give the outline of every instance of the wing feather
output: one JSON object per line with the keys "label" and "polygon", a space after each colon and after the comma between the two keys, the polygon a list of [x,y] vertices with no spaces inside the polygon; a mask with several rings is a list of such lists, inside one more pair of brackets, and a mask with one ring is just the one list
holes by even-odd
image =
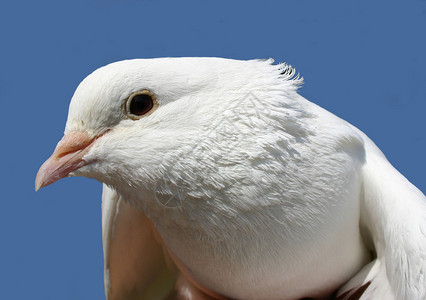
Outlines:
{"label": "wing feather", "polygon": [[142,211],[128,205],[120,195],[104,184],[102,199],[102,226],[103,232],[104,266],[105,293],[108,300],[157,299],[164,299],[174,288],[176,274],[170,271],[162,247],[154,236],[152,224]]}

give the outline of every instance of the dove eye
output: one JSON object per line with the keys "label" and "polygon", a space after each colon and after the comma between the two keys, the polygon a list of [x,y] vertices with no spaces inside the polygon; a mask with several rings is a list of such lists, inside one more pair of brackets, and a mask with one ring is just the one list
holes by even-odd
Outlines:
{"label": "dove eye", "polygon": [[142,90],[130,96],[127,102],[127,111],[130,118],[134,119],[138,119],[142,116],[150,112],[156,105],[155,97],[150,91],[146,90]]}

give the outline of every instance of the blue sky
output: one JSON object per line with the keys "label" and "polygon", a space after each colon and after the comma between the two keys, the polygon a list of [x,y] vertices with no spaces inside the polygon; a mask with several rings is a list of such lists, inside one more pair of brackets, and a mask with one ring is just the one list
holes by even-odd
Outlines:
{"label": "blue sky", "polygon": [[1,161],[0,186],[2,191],[0,217],[0,283],[3,299],[104,299],[100,209],[101,184],[93,180],[78,178],[65,179],[35,193],[34,180],[38,168],[50,154],[63,133],[69,101],[78,83],[93,70],[108,63],[122,59],[173,56],[217,56],[242,59],[274,57],[278,62],[285,61],[296,67],[306,81],[300,92],[303,96],[347,120],[362,130],[374,140],[395,167],[424,192],[426,188],[424,171],[425,166],[426,52],[426,0],[390,1],[227,1],[115,0],[25,1],[2,1],[0,5],[0,99]]}

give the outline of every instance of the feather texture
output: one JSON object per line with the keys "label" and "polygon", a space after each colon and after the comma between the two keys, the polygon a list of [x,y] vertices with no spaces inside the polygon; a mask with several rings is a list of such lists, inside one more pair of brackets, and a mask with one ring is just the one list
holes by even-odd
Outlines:
{"label": "feather texture", "polygon": [[[183,277],[177,282],[191,282],[208,294],[234,299],[276,299],[325,298],[343,286],[335,297],[343,299],[392,299],[425,299],[425,196],[393,168],[373,143],[361,132],[343,120],[303,98],[296,91],[303,81],[291,66],[284,64],[273,65],[273,60],[240,61],[214,58],[164,58],[117,62],[96,70],[79,85],[71,101],[65,135],[79,130],[97,138],[84,158],[86,163],[70,175],[92,177],[111,187],[114,191],[106,189],[103,209],[104,249],[108,260],[114,247],[111,232],[115,219],[117,201],[124,201],[134,218],[139,210],[148,217]],[[124,104],[129,95],[145,88],[155,95],[159,105],[154,112],[137,120],[127,117]],[[110,293],[108,286],[112,275],[106,268],[106,292]],[[118,197],[112,205],[111,198]]]}

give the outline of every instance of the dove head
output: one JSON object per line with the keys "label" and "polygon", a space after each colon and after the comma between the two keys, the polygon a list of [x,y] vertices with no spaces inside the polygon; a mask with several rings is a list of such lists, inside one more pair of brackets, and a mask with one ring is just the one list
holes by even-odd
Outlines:
{"label": "dove head", "polygon": [[[202,188],[194,189],[194,185],[202,185],[217,172],[217,162],[232,165],[239,154],[231,152],[246,142],[249,149],[253,128],[266,129],[267,124],[263,119],[265,107],[276,105],[272,94],[295,92],[302,80],[293,77],[295,71],[285,64],[273,65],[273,60],[262,60],[242,61],[214,58],[163,58],[159,59],[140,59],[123,61],[110,64],[95,71],[81,82],[71,100],[64,138],[59,143],[52,156],[40,169],[36,181],[36,190],[66,176],[84,176],[96,179],[111,186],[130,201],[137,203],[143,198],[150,198],[147,192],[163,195],[167,202],[173,194],[175,202],[188,193],[193,197],[203,197]],[[227,178],[218,178],[213,187],[219,189],[225,187]]]}

